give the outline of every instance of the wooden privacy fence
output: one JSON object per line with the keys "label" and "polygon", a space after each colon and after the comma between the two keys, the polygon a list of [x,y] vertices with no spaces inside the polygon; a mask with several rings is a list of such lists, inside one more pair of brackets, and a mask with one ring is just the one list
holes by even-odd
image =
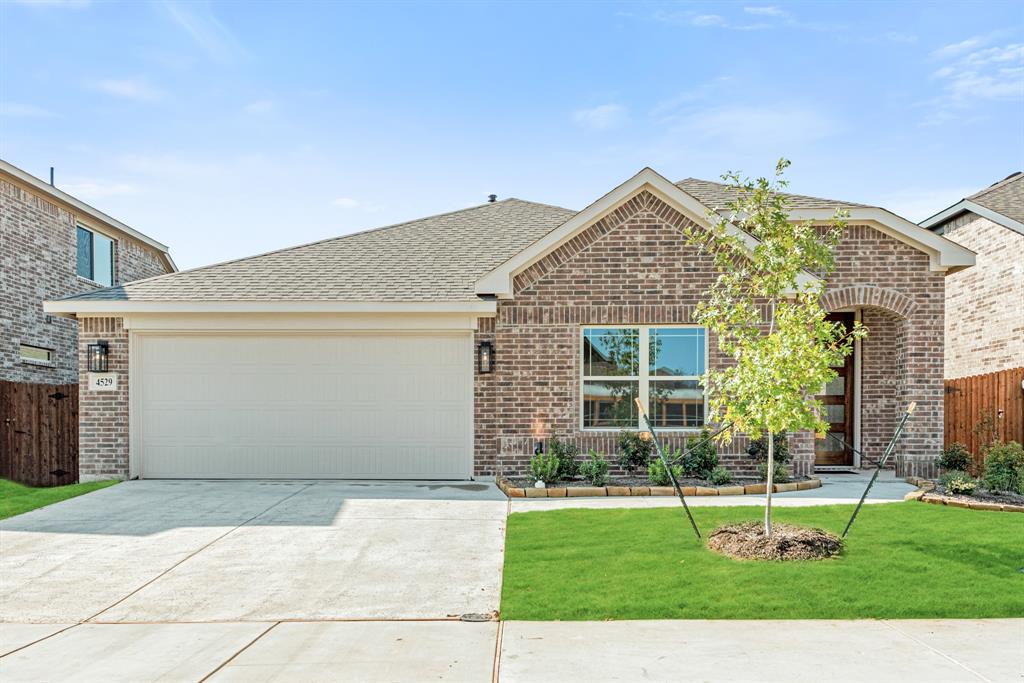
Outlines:
{"label": "wooden privacy fence", "polygon": [[1024,368],[1017,368],[945,381],[945,445],[955,442],[964,443],[975,457],[975,465],[981,465],[979,449],[994,436],[1003,441],[1017,441],[1024,444]]}
{"label": "wooden privacy fence", "polygon": [[0,380],[0,477],[34,486],[51,486],[75,483],[78,479],[78,384],[59,385],[19,383]]}

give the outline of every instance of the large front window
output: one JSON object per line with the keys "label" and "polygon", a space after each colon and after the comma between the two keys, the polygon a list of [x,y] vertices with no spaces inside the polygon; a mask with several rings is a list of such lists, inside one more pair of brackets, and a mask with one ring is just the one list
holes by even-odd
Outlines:
{"label": "large front window", "polygon": [[695,327],[586,327],[582,333],[582,428],[587,429],[642,429],[634,398],[639,397],[656,427],[671,429],[700,428],[704,423],[705,398],[699,379],[705,370],[706,347],[704,329]]}
{"label": "large front window", "polygon": [[105,235],[77,226],[77,274],[82,277],[93,281],[104,286],[111,286],[113,282],[113,241]]}

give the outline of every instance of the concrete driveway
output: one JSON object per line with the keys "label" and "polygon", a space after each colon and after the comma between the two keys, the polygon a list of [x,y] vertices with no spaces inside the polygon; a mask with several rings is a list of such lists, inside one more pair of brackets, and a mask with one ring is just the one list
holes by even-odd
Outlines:
{"label": "concrete driveway", "polygon": [[0,622],[41,623],[237,622],[297,620],[446,618],[453,615],[494,612],[499,606],[507,500],[493,485],[482,483],[130,481],[0,522]]}

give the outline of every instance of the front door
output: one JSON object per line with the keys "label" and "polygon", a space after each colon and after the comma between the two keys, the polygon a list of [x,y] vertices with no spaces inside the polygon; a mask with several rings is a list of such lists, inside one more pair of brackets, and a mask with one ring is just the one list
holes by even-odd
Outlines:
{"label": "front door", "polygon": [[[824,393],[818,396],[825,411],[824,417],[828,425],[828,431],[824,439],[815,439],[815,467],[852,467],[854,463],[852,447],[853,441],[853,391],[854,373],[853,354],[849,354],[842,365],[835,367],[838,376],[825,387]],[[848,331],[853,325],[854,313],[838,313],[827,316],[829,320],[842,322]]]}

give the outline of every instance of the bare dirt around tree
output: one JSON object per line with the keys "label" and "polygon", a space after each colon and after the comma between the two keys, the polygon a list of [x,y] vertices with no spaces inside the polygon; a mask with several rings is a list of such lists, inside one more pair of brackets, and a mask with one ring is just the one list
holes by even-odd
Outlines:
{"label": "bare dirt around tree", "polygon": [[770,539],[765,535],[764,526],[759,522],[749,522],[720,527],[709,536],[707,544],[710,549],[736,559],[767,560],[816,560],[838,555],[842,548],[842,542],[840,538],[821,529],[800,527],[784,524],[773,524],[773,534]]}

